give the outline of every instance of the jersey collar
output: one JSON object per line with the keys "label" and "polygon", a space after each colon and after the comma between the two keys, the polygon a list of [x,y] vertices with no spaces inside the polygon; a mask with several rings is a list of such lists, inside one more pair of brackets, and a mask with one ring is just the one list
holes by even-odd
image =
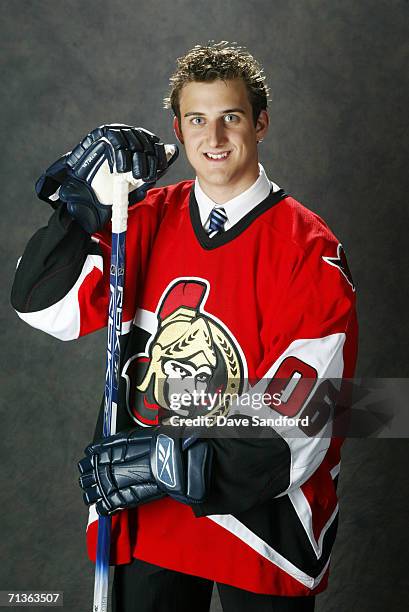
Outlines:
{"label": "jersey collar", "polygon": [[218,205],[208,196],[205,193],[201,187],[197,176],[194,185],[194,192],[199,211],[201,224],[205,226],[208,221],[211,210],[216,206],[222,206],[226,212],[227,218],[225,229],[227,230],[231,228],[261,202],[267,198],[271,191],[276,192],[280,189],[277,185],[269,180],[264,170],[263,166],[259,163],[259,175],[256,181],[246,190],[237,196],[226,202],[222,205]]}
{"label": "jersey collar", "polygon": [[259,203],[254,207],[231,228],[210,238],[202,224],[197,201],[196,201],[194,185],[192,185],[189,202],[189,210],[192,227],[198,241],[202,247],[207,250],[212,250],[226,244],[237,237],[242,233],[262,214],[287,196],[283,189],[273,192],[273,186],[266,198]]}

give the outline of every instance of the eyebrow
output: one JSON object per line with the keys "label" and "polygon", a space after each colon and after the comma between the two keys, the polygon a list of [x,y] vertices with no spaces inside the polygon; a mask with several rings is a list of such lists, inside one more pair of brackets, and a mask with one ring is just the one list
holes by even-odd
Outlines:
{"label": "eyebrow", "polygon": [[[233,113],[233,112],[245,114],[245,113],[244,109],[240,108],[233,108],[231,109],[227,109],[220,111],[220,114],[224,114]],[[207,113],[199,112],[188,112],[184,114],[184,117],[195,116],[205,116],[206,114]]]}

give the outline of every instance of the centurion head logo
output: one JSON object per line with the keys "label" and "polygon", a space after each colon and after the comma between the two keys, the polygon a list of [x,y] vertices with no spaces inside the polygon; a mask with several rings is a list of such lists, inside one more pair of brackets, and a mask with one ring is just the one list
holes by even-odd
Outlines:
{"label": "centurion head logo", "polygon": [[[178,412],[183,415],[194,416],[200,414],[211,416],[228,414],[232,394],[240,394],[243,387],[243,364],[237,344],[223,324],[204,310],[208,287],[206,281],[187,279],[182,279],[167,288],[159,302],[157,310],[157,331],[148,342],[145,354],[136,356],[136,362],[126,364],[123,374],[127,375],[129,384],[135,385],[134,392],[129,395],[129,409],[134,419],[143,426],[157,424],[159,416],[171,416],[171,412]],[[208,401],[209,396],[217,395],[219,399],[213,402]],[[183,400],[183,406],[177,407],[177,397]],[[132,368],[134,375],[129,376]],[[199,395],[202,401],[198,403]]]}

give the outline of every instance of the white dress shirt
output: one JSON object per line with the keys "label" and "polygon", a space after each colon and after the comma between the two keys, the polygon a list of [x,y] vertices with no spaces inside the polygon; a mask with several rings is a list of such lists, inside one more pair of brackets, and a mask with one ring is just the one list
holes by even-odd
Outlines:
{"label": "white dress shirt", "polygon": [[247,190],[223,204],[216,204],[210,197],[205,194],[200,185],[198,178],[196,177],[194,189],[200,215],[201,223],[207,232],[210,220],[210,214],[213,208],[223,208],[228,218],[223,229],[227,230],[234,226],[237,222],[267,197],[272,189],[274,193],[281,188],[273,182],[269,180],[264,170],[263,166],[259,163],[259,175],[257,179]]}

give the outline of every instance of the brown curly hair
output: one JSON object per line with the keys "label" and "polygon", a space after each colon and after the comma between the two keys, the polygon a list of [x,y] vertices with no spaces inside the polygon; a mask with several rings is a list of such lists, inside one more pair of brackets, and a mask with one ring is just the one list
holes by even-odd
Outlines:
{"label": "brown curly hair", "polygon": [[164,98],[164,108],[171,108],[180,122],[180,93],[184,85],[191,82],[211,82],[217,79],[226,80],[241,78],[245,83],[253,112],[253,117],[255,125],[261,109],[267,109],[269,91],[262,68],[255,58],[243,47],[224,41],[217,43],[209,41],[207,45],[197,45],[183,56],[177,59],[177,68],[170,80],[170,90],[168,96]]}

